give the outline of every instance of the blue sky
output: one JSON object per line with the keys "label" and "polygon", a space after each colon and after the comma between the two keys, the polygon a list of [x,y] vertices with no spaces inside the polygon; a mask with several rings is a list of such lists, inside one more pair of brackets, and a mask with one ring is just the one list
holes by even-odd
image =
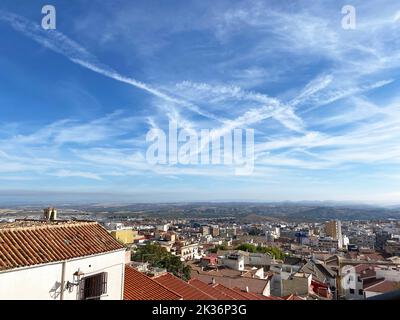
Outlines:
{"label": "blue sky", "polygon": [[[396,1],[313,1],[67,1],[48,1],[57,9],[57,30],[45,31],[41,27],[43,1],[2,0],[0,6],[0,169],[0,200],[17,199],[104,201],[131,201],[252,200],[256,201],[305,200],[324,200],[398,203],[400,196],[400,98],[399,94],[400,40],[400,4]],[[251,176],[236,176],[231,166],[193,165],[150,165],[146,160],[146,133],[153,128],[167,129],[170,120],[178,121],[181,129],[196,130],[203,129],[251,128],[255,130],[255,170]],[[351,4],[356,8],[356,30],[346,30],[341,27],[342,5]]]}

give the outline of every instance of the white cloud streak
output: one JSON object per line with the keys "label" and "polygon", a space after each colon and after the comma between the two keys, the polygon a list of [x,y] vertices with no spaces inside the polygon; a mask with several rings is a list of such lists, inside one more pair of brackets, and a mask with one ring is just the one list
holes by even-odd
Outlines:
{"label": "white cloud streak", "polygon": [[4,12],[0,11],[0,20],[9,23],[16,31],[20,32],[47,48],[66,57],[73,62],[80,65],[85,68],[102,75],[120,82],[128,84],[151,94],[168,102],[174,103],[182,107],[184,107],[200,115],[215,120],[220,121],[222,120],[209,113],[202,110],[192,103],[173,97],[149,85],[135,79],[122,75],[110,67],[98,61],[97,58],[80,45],[63,34],[55,30],[44,30],[37,24],[25,18],[13,13]]}

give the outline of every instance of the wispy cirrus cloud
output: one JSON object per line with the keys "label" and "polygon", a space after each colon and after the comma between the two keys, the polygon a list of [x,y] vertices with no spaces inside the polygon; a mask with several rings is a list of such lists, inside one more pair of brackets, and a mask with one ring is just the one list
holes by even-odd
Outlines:
{"label": "wispy cirrus cloud", "polygon": [[87,172],[74,171],[66,170],[63,169],[50,174],[54,176],[63,178],[64,177],[75,177],[89,179],[98,180],[102,180],[102,178],[98,175],[93,173]]}
{"label": "wispy cirrus cloud", "polygon": [[178,99],[147,84],[132,78],[122,75],[112,68],[98,61],[98,59],[83,47],[62,33],[56,30],[45,31],[40,25],[14,13],[5,12],[0,11],[0,20],[9,23],[15,30],[20,32],[47,48],[66,57],[73,62],[92,71],[121,82],[134,86],[168,102],[177,104],[203,116],[218,120],[214,115],[202,110],[192,103]]}
{"label": "wispy cirrus cloud", "polygon": [[[112,15],[122,19],[111,19],[97,28],[92,28],[89,36],[75,39],[85,40],[85,47],[60,31],[44,32],[39,25],[12,13],[2,12],[0,20],[43,47],[58,53],[59,59],[66,58],[86,70],[148,93],[151,99],[134,101],[131,107],[115,112],[109,112],[121,104],[118,95],[110,89],[107,112],[82,119],[64,116],[36,127],[26,127],[17,121],[12,129],[0,130],[0,170],[5,180],[17,175],[57,178],[57,182],[82,179],[83,183],[124,188],[136,183],[147,188],[168,181],[167,186],[203,188],[212,180],[222,189],[233,188],[232,180],[243,190],[268,188],[270,182],[284,190],[303,189],[307,186],[326,186],[332,183],[332,190],[343,187],[337,180],[339,176],[347,177],[354,189],[365,186],[365,172],[378,170],[381,177],[389,177],[387,186],[380,186],[382,194],[392,194],[383,188],[394,188],[395,182],[385,168],[398,166],[400,156],[398,147],[400,124],[397,92],[400,63],[397,10],[395,1],[385,0],[379,11],[371,4],[359,1],[354,4],[361,16],[356,30],[344,31],[340,24],[341,15],[339,6],[318,1],[306,5],[301,2],[291,5],[258,1],[221,2],[217,5],[199,4],[202,14],[186,16],[185,8],[176,13],[171,7],[160,15],[175,13],[160,20],[150,18],[154,10],[146,10],[150,16],[140,20],[141,39],[130,42],[132,28],[140,26],[130,17],[135,8],[124,5],[124,13],[116,7]],[[254,128],[256,133],[255,150],[256,159],[254,176],[245,178],[232,177],[232,168],[205,166],[151,166],[145,160],[145,134],[150,128],[168,129],[168,121],[176,121],[181,129],[196,131],[203,128],[214,129],[220,136],[236,128]],[[92,22],[93,15],[76,23],[80,32],[104,19],[110,13],[101,9]],[[130,76],[124,65],[143,71],[137,78]],[[106,52],[101,62],[94,53],[103,47]],[[131,56],[139,62],[122,59]],[[146,81],[137,80],[145,74]],[[105,48],[117,42],[117,47]]]}

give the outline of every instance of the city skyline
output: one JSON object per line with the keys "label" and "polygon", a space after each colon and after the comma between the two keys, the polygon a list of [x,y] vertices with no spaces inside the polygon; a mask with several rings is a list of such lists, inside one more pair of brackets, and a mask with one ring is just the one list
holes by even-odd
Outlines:
{"label": "city skyline", "polygon": [[[61,1],[52,1],[57,13],[57,30],[43,30],[41,24],[43,3],[32,1],[23,6],[7,0],[0,5],[0,34],[3,40],[0,57],[0,106],[0,202],[12,199],[75,201],[168,202],[181,201],[276,201],[326,200],[399,205],[400,115],[398,74],[400,65],[399,43],[400,7],[395,1],[384,1],[377,5],[356,0],[350,4],[356,8],[357,23],[354,30],[343,29],[342,22],[344,1],[328,4],[316,1],[311,4],[303,1],[293,4],[276,1],[204,2],[121,2],[80,1],[74,7]],[[146,134],[152,129],[168,130],[169,121],[176,121],[182,130],[212,129],[224,133],[234,129],[254,129],[254,173],[246,176],[235,175],[233,166],[225,165],[150,165],[146,160]]]}

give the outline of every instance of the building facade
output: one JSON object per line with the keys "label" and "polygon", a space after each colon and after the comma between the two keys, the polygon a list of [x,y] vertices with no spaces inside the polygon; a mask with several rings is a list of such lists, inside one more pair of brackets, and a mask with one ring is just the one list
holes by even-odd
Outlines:
{"label": "building facade", "polygon": [[123,299],[123,291],[125,256],[125,248],[108,233],[105,229],[95,222],[76,222],[23,221],[0,225],[0,300],[7,299],[23,300],[119,300]]}

